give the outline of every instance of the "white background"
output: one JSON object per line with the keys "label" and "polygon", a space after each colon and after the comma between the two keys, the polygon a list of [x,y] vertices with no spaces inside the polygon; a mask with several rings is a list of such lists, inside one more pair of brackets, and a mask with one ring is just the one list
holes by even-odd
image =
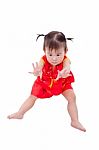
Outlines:
{"label": "white background", "polygon": [[[41,0],[16,0],[18,1],[12,0],[4,0],[1,2],[0,0],[0,149],[5,150],[19,150],[23,149],[28,150],[48,150],[55,149],[59,150],[86,149],[90,149],[94,150],[99,149],[99,116],[98,118],[99,110],[99,92],[98,88],[99,78],[98,79],[99,73],[98,69],[99,57],[99,45],[98,41],[99,35],[99,31],[98,0],[63,0],[59,1],[55,0]],[[67,110],[67,101],[60,94],[59,96],[50,98],[51,99],[38,100],[35,105],[31,110],[26,113],[23,120],[8,120],[7,117],[10,114],[17,111],[20,106],[29,95],[31,90],[32,85],[35,79],[33,75],[28,74],[28,71],[32,71],[32,62],[38,61],[43,54],[42,45],[43,47],[43,37],[39,38],[38,42],[35,41],[36,37],[36,34],[41,33],[45,34],[54,30],[62,31],[67,37],[74,37],[74,42],[68,42],[68,49],[69,47],[68,55],[72,63],[71,66],[72,72],[74,73],[76,81],[73,85],[77,98],[77,103],[79,114],[79,118],[82,123],[86,128],[88,132],[84,133],[75,129],[70,126],[70,119]]]}

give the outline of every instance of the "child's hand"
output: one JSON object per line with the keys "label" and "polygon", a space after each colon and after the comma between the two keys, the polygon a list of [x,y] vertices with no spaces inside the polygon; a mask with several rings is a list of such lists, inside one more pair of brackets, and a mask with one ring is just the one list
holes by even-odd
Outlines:
{"label": "child's hand", "polygon": [[58,80],[60,78],[68,78],[66,77],[71,76],[70,71],[66,68],[64,68],[64,69],[60,71],[58,69],[58,74],[56,80]]}
{"label": "child's hand", "polygon": [[33,62],[32,64],[33,68],[33,72],[28,72],[31,73],[35,76],[40,76],[41,78],[42,70],[40,66],[39,66],[37,62],[36,63],[36,67]]}

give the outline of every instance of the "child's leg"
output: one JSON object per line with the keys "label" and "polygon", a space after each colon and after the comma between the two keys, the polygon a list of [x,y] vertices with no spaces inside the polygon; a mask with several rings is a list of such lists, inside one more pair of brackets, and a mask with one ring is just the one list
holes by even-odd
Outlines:
{"label": "child's leg", "polygon": [[9,119],[22,119],[24,115],[34,104],[37,98],[38,97],[36,97],[32,95],[30,95],[22,105],[19,110],[19,111],[15,113],[8,116]]}
{"label": "child's leg", "polygon": [[67,90],[62,93],[65,98],[67,99],[68,103],[67,107],[69,114],[71,118],[71,126],[80,130],[84,131],[85,133],[86,130],[79,121],[78,118],[78,112],[76,104],[76,97],[73,90],[71,89],[69,89]]}

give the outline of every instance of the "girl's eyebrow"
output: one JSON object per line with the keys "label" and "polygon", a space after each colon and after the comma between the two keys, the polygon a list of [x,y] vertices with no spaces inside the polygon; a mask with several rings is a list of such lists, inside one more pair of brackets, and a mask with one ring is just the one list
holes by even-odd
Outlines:
{"label": "girl's eyebrow", "polygon": [[48,52],[48,54],[52,54],[52,52]]}
{"label": "girl's eyebrow", "polygon": [[57,54],[61,54],[61,52],[57,52]]}
{"label": "girl's eyebrow", "polygon": [[48,51],[47,53],[50,54],[48,53],[52,53],[52,51]]}

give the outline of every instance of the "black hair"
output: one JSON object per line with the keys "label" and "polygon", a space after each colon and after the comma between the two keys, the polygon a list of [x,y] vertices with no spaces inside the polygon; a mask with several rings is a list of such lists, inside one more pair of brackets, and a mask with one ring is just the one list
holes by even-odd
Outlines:
{"label": "black hair", "polygon": [[51,50],[55,49],[56,50],[62,47],[64,47],[65,52],[66,52],[67,46],[67,40],[71,40],[74,38],[65,38],[65,35],[61,32],[56,31],[52,31],[47,34],[46,35],[42,34],[38,34],[36,41],[37,41],[40,36],[44,36],[43,50],[45,51],[46,46],[47,47]]}

